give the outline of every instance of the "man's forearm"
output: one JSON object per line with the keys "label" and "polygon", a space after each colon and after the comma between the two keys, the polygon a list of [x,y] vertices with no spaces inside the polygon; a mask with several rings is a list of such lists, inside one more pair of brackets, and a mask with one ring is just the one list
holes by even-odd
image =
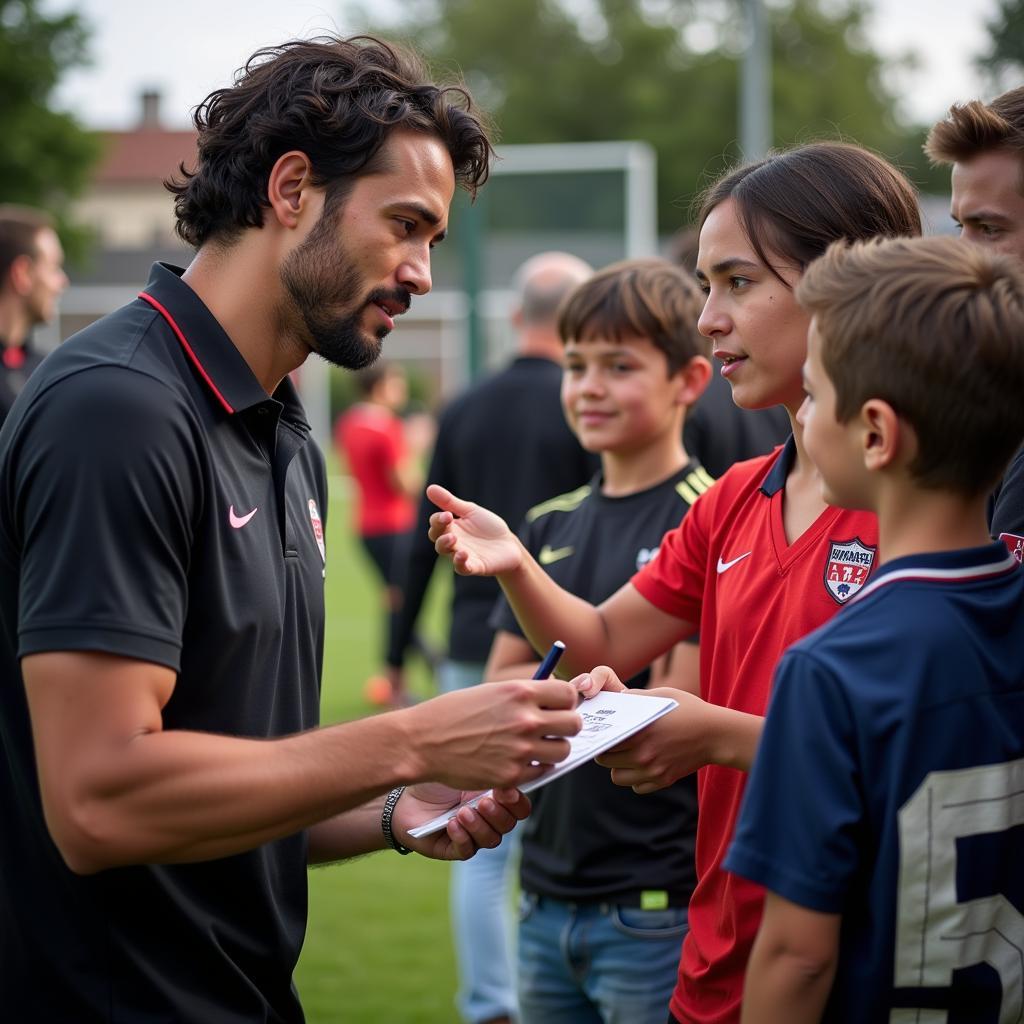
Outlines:
{"label": "man's forearm", "polygon": [[383,794],[359,806],[313,825],[309,829],[308,863],[312,865],[323,864],[360,856],[384,849],[385,844],[381,827],[381,819],[385,796]]}
{"label": "man's forearm", "polygon": [[411,745],[399,712],[277,740],[263,741],[171,730],[137,736],[125,749],[78,780],[75,809],[67,819],[78,824],[66,845],[72,869],[87,873],[123,864],[196,861],[228,856],[293,833],[358,806],[392,786],[421,778],[413,759],[401,756]]}

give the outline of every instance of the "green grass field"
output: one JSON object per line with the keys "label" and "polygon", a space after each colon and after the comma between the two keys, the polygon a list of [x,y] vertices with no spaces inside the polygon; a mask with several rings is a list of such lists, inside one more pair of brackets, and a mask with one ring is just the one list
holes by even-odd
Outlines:
{"label": "green grass field", "polygon": [[[448,865],[386,852],[311,872],[309,929],[295,978],[310,1024],[450,1024],[458,1019],[453,1006],[455,975],[447,912]],[[344,480],[333,475],[328,523],[327,622],[322,709],[323,723],[351,720],[372,712],[361,694],[366,678],[378,668],[378,654],[382,649],[382,617],[377,585],[352,533]],[[444,635],[450,581],[442,569],[432,586],[425,618],[426,633],[440,641]],[[418,664],[412,686],[422,695],[432,692],[426,673]]]}

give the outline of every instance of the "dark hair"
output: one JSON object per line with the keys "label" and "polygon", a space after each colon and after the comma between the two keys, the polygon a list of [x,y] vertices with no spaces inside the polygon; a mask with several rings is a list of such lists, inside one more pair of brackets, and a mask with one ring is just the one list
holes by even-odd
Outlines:
{"label": "dark hair", "polygon": [[745,235],[763,263],[782,280],[767,254],[769,250],[803,270],[835,240],[853,241],[878,236],[908,236],[922,233],[916,190],[898,170],[882,158],[861,147],[840,142],[817,142],[788,149],[725,173],[702,194],[698,224],[702,226],[713,209],[731,197]]}
{"label": "dark hair", "polygon": [[43,229],[53,229],[53,220],[46,212],[31,207],[14,204],[0,205],[0,288],[4,284],[15,260],[22,256],[28,255],[34,258],[38,255],[38,236]]}
{"label": "dark hair", "polygon": [[919,485],[972,497],[990,491],[1024,436],[1024,267],[1012,258],[946,236],[919,239],[877,240],[850,246],[838,242],[809,267],[796,288],[797,301],[815,318],[823,364],[836,392],[836,420],[848,423],[872,397],[884,400],[913,427],[917,440],[917,456],[907,469]]}
{"label": "dark hair", "polygon": [[390,376],[404,374],[400,366],[383,359],[379,359],[366,367],[360,369],[353,375],[356,389],[360,396],[364,398],[370,396],[380,383]]}
{"label": "dark hair", "polygon": [[468,92],[458,85],[430,85],[424,63],[416,55],[371,37],[323,38],[298,40],[257,51],[236,75],[234,86],[213,91],[196,109],[193,119],[198,132],[198,165],[193,172],[180,165],[181,181],[167,180],[164,186],[175,195],[176,231],[187,242],[197,247],[212,239],[231,242],[244,227],[260,227],[268,204],[267,185],[273,164],[285,151],[300,150],[311,160],[314,185],[327,187],[325,210],[330,211],[347,195],[355,178],[376,169],[381,148],[392,130],[402,128],[437,137],[445,144],[453,162],[456,180],[473,194],[486,180],[493,151],[482,117],[473,109]]}
{"label": "dark hair", "polygon": [[1024,192],[1024,85],[1004,93],[988,104],[977,100],[951,106],[946,117],[932,126],[924,146],[924,152],[934,164],[948,164],[968,160],[985,152],[1002,150],[1016,153],[1022,160],[1022,174],[1020,188]]}
{"label": "dark hair", "polygon": [[584,341],[589,337],[608,337],[620,340],[632,336],[647,338],[665,354],[670,377],[696,356],[709,356],[711,342],[697,331],[697,324],[704,302],[704,297],[694,279],[680,268],[664,260],[651,258],[622,261],[604,268],[576,288],[567,299],[559,314],[558,330],[563,343],[573,340]]}

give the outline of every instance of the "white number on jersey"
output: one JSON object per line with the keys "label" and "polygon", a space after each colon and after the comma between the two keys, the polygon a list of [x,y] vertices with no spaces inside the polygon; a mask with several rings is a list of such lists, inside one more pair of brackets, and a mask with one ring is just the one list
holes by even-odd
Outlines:
{"label": "white number on jersey", "polygon": [[[896,987],[950,987],[954,970],[985,962],[997,971],[1003,988],[999,1024],[1024,1020],[1024,918],[1001,893],[962,902],[956,898],[957,838],[1006,831],[1024,823],[1024,758],[1011,762],[977,768],[930,773],[899,813],[900,863],[895,968]],[[946,1009],[893,1009],[889,1024],[944,1024],[948,1019]]]}

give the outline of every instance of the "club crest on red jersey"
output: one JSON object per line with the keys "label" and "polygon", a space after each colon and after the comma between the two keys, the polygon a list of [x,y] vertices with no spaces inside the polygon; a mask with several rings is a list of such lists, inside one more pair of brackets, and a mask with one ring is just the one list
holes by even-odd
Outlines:
{"label": "club crest on red jersey", "polygon": [[316,503],[313,499],[309,499],[308,503],[308,507],[313,533],[323,561],[326,562],[326,557],[323,526]]}
{"label": "club crest on red jersey", "polygon": [[824,582],[830,594],[839,605],[844,604],[863,587],[873,566],[877,548],[864,545],[859,538],[845,541],[832,541],[824,573]]}
{"label": "club crest on red jersey", "polygon": [[1010,533],[1005,532],[1000,534],[998,539],[1002,541],[1018,563],[1024,562],[1024,537]]}

